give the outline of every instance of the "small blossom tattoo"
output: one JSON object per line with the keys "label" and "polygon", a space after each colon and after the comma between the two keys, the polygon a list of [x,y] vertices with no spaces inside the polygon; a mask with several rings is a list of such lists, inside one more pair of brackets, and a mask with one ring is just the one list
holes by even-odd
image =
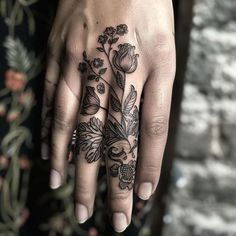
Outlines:
{"label": "small blossom tattoo", "polygon": [[108,38],[108,36],[106,35],[100,35],[98,38],[98,43],[102,44],[103,45],[107,42]]}
{"label": "small blossom tattoo", "polygon": [[95,58],[92,63],[94,64],[92,65],[96,68],[102,67],[104,62],[105,61],[99,58]]}
{"label": "small blossom tattoo", "polygon": [[122,24],[118,25],[116,29],[116,33],[120,36],[122,36],[127,33],[128,33],[128,28],[126,24]]}
{"label": "small blossom tattoo", "polygon": [[113,27],[107,27],[104,32],[105,35],[112,36],[116,33],[116,29]]}
{"label": "small blossom tattoo", "polygon": [[97,86],[97,90],[100,94],[104,94],[105,92],[105,87],[104,83],[100,82]]}

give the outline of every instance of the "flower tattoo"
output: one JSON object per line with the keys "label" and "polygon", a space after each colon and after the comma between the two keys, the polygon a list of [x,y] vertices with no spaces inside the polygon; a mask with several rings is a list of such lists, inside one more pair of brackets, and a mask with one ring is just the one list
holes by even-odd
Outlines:
{"label": "flower tattoo", "polygon": [[113,63],[116,68],[120,71],[124,72],[125,73],[132,73],[136,70],[137,66],[137,62],[138,54],[136,54],[134,53],[135,49],[135,46],[133,46],[127,43],[123,44],[121,44],[118,46],[119,50],[118,51],[114,51]]}
{"label": "flower tattoo", "polygon": [[122,36],[127,33],[128,33],[128,28],[126,24],[120,24],[122,25],[118,25],[116,29],[116,33],[121,36]]}
{"label": "flower tattoo", "polygon": [[97,86],[97,90],[100,94],[104,94],[105,92],[105,85],[103,83],[99,83]]}
{"label": "flower tattoo", "polygon": [[92,63],[94,64],[92,65],[96,68],[102,67],[104,62],[103,60],[99,58],[95,58]]}
{"label": "flower tattoo", "polygon": [[93,115],[97,113],[100,107],[100,100],[93,87],[87,86],[86,88],[86,92],[84,97],[82,105],[81,114],[89,115]]}
{"label": "flower tattoo", "polygon": [[126,189],[124,188],[132,189],[134,183],[135,171],[136,165],[136,161],[131,160],[128,164],[119,164],[121,165],[116,164],[112,165],[111,170],[110,168],[111,174],[114,178],[115,177],[119,176],[119,181],[120,179],[119,185],[121,189]]}
{"label": "flower tattoo", "polygon": [[[127,24],[121,24],[115,27],[111,26],[106,28],[102,34],[98,36],[97,42],[100,43],[96,50],[104,56],[90,59],[85,51],[83,53],[83,61],[79,63],[78,69],[89,82],[89,86],[85,86],[85,92],[83,96],[80,113],[84,116],[90,116],[88,122],[79,123],[75,132],[77,137],[76,152],[79,156],[83,154],[88,163],[94,162],[105,156],[110,162],[109,172],[111,176],[119,179],[119,188],[132,190],[134,182],[136,165],[135,154],[135,149],[137,148],[139,124],[139,113],[138,108],[135,104],[137,99],[137,92],[133,84],[125,87],[129,74],[133,73],[137,68],[139,54],[135,53],[135,46],[128,43],[124,43],[116,45],[120,38],[129,32]],[[107,117],[106,128],[100,119],[95,116],[100,109],[107,113]],[[102,96],[109,95],[109,104],[110,108],[103,107],[102,102]],[[112,74],[113,83],[106,80],[106,75],[108,69]],[[124,94],[125,88],[128,89],[127,95]]]}
{"label": "flower tattoo", "polygon": [[112,36],[116,33],[116,29],[113,27],[107,27],[104,32],[105,35]]}
{"label": "flower tattoo", "polygon": [[102,44],[103,46],[105,44],[108,38],[108,36],[106,35],[100,35],[98,38],[98,43]]}

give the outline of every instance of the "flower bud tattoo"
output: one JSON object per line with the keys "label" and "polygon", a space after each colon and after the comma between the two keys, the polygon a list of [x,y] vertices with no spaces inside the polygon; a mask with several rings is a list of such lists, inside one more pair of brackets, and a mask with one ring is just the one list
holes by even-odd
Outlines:
{"label": "flower bud tattoo", "polygon": [[118,46],[119,50],[118,51],[114,51],[113,63],[117,70],[121,71],[124,73],[132,73],[136,70],[137,66],[137,60],[138,54],[136,54],[134,53],[135,47],[127,43],[123,44],[121,44]]}
{"label": "flower bud tattoo", "polygon": [[[139,124],[139,113],[138,108],[135,104],[137,99],[137,92],[134,86],[130,84],[128,95],[124,96],[126,81],[131,73],[135,72],[137,68],[139,55],[135,51],[135,46],[128,43],[118,44],[120,38],[129,32],[127,24],[121,24],[115,27],[111,26],[106,28],[102,34],[98,36],[97,41],[99,45],[96,49],[101,55],[101,57],[90,59],[85,51],[83,53],[83,61],[78,64],[78,69],[83,76],[89,81],[91,86],[86,86],[82,102],[80,113],[84,116],[90,116],[89,121],[79,123],[76,130],[77,142],[77,155],[83,152],[88,163],[94,162],[98,160],[105,154],[105,158],[109,158],[112,164],[109,167],[109,174],[113,177],[119,179],[119,188],[132,190],[134,182],[136,165],[135,150],[137,148]],[[107,120],[106,125],[95,115],[101,109],[107,112]],[[101,106],[101,96],[108,96],[109,93],[109,109]],[[108,82],[105,78],[108,68],[112,73],[112,79],[114,79],[114,83]]]}

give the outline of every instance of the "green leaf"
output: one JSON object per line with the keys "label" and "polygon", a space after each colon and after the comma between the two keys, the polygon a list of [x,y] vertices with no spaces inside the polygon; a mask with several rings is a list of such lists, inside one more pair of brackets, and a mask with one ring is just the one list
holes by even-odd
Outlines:
{"label": "green leaf", "polygon": [[68,184],[69,185],[65,185],[60,188],[59,187],[56,191],[55,189],[53,196],[54,194],[55,199],[61,200],[66,198],[70,196],[73,192],[73,186]]}
{"label": "green leaf", "polygon": [[0,3],[0,12],[1,16],[5,18],[7,13],[7,0],[1,0]]}
{"label": "green leaf", "polygon": [[35,76],[39,73],[40,69],[40,61],[35,55],[33,52],[28,52],[27,50],[21,41],[17,37],[16,39],[9,36],[8,36],[3,44],[6,49],[6,57],[8,66],[13,69],[17,71],[22,72],[28,75],[28,79],[29,79]]}
{"label": "green leaf", "polygon": [[16,24],[18,25],[22,23],[24,15],[23,9],[21,8],[20,8],[17,13],[16,18]]}

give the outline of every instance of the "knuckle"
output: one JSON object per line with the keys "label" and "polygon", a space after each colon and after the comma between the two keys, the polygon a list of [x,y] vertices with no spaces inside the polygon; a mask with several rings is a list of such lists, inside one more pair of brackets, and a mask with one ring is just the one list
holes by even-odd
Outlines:
{"label": "knuckle", "polygon": [[59,65],[59,62],[54,59],[49,61],[51,62],[49,63],[48,61],[48,65],[45,76],[44,89],[44,93],[46,93],[48,97],[53,97],[54,92],[58,84]]}
{"label": "knuckle", "polygon": [[156,38],[156,42],[155,40],[154,46],[161,51],[172,51],[175,47],[175,42],[173,33],[170,32],[165,30],[159,30],[157,33]]}
{"label": "knuckle", "polygon": [[91,189],[88,188],[88,185],[82,184],[81,183],[77,183],[76,185],[75,194],[75,200],[78,202],[82,203],[86,205],[89,205],[90,201],[91,203],[92,198]]}
{"label": "knuckle", "polygon": [[59,54],[59,52],[62,47],[64,40],[61,39],[60,34],[56,33],[52,28],[52,30],[48,38],[47,45],[47,51],[50,55],[54,57],[54,56]]}
{"label": "knuckle", "polygon": [[147,164],[143,167],[143,171],[146,171],[144,172],[149,174],[147,175],[154,176],[155,176],[160,173],[161,167],[161,165],[157,165],[157,164],[155,165]]}
{"label": "knuckle", "polygon": [[168,64],[170,65],[174,63],[172,62],[175,61],[175,43],[173,34],[168,32],[159,32],[157,36],[156,35],[156,40],[154,43],[154,49],[155,55],[158,55],[156,59],[158,60],[155,60],[159,63]]}
{"label": "knuckle", "polygon": [[47,58],[48,60],[53,58],[57,58],[58,52],[58,51],[55,47],[55,43],[54,43],[50,40],[49,39],[47,46]]}
{"label": "knuckle", "polygon": [[130,195],[130,191],[126,190],[120,191],[121,190],[116,190],[118,191],[114,191],[111,195],[110,193],[110,200],[113,201],[127,201],[125,200],[129,199]]}
{"label": "knuckle", "polygon": [[173,83],[175,75],[176,67],[176,56],[175,43],[173,34],[172,34],[168,32],[161,32],[156,36],[156,40],[155,40],[152,52],[153,58],[153,63],[150,68],[160,76],[158,77],[166,80],[166,78],[170,78]]}
{"label": "knuckle", "polygon": [[79,53],[79,46],[77,42],[73,40],[74,41],[70,40],[66,43],[65,51],[68,58],[76,61],[78,57]]}
{"label": "knuckle", "polygon": [[65,112],[60,106],[56,106],[54,110],[54,126],[59,129],[62,130],[66,130],[71,129],[73,125],[71,124],[73,124],[71,119],[67,117],[66,113]]}
{"label": "knuckle", "polygon": [[143,129],[145,133],[149,136],[153,136],[151,137],[166,135],[168,131],[168,118],[164,116],[159,116],[152,118],[150,121],[146,122],[145,121],[144,129]]}
{"label": "knuckle", "polygon": [[143,166],[137,179],[137,183],[148,182],[150,182],[154,184],[154,185],[159,182],[160,175],[161,169],[161,165],[154,165],[148,164],[144,166]]}

